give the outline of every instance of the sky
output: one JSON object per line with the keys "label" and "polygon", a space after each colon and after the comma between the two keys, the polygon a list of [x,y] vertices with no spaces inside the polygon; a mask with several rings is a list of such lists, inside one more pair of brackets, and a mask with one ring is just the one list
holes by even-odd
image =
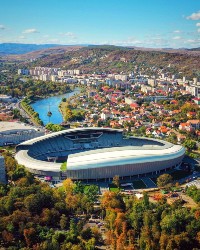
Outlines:
{"label": "sky", "polygon": [[126,46],[131,46],[155,48],[191,48],[200,47],[200,0],[0,0],[0,43],[23,43],[46,44],[61,44],[65,45],[82,44],[108,44]]}

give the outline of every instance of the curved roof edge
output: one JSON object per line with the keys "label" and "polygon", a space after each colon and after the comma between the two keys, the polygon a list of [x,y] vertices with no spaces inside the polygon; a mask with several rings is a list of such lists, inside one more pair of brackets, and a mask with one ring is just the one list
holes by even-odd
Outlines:
{"label": "curved roof edge", "polygon": [[123,131],[122,129],[103,128],[99,127],[89,127],[85,128],[82,128],[68,129],[56,132],[55,132],[42,136],[26,141],[18,145],[30,145],[36,142],[37,142],[48,139],[48,138],[52,138],[60,135],[65,134],[72,132],[87,131],[97,130],[101,131],[102,129],[102,131],[115,132],[113,131],[120,133],[124,132]]}
{"label": "curved roof edge", "polygon": [[[87,156],[68,158],[67,165],[67,170],[78,170],[85,169],[100,168],[119,165],[133,164],[149,162],[164,161],[177,158],[182,156],[186,153],[184,147],[177,145],[175,145],[169,149],[165,149],[160,151],[154,150],[156,151],[144,150],[141,157],[141,150],[132,150],[134,154],[130,154],[130,150],[122,151],[125,154],[119,155],[119,151],[111,152],[105,157],[105,153],[101,153],[102,158],[99,154],[90,154],[89,157]],[[48,162],[34,159],[27,154],[27,150],[22,150],[17,153],[15,157],[17,161],[21,164],[26,166],[31,169],[41,170],[45,171],[60,172],[61,163]]]}

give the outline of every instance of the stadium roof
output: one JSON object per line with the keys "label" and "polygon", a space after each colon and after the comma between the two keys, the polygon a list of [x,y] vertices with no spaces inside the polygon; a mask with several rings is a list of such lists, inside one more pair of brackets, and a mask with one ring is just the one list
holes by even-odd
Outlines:
{"label": "stadium roof", "polygon": [[[147,145],[139,146],[126,146],[112,147],[93,149],[79,153],[72,153],[68,155],[67,164],[67,170],[77,170],[99,168],[118,166],[141,163],[156,162],[160,162],[178,158],[184,156],[185,150],[182,146],[159,140],[146,138],[137,138],[131,137],[132,140],[139,139],[148,141],[152,142],[152,146],[149,142]],[[71,129],[58,132],[32,139],[19,145],[19,150],[15,156],[17,160],[20,164],[24,165],[29,168],[42,171],[60,172],[61,163],[57,163],[40,160],[36,159],[33,157],[29,156],[28,151],[29,149],[31,152],[31,145],[41,141],[46,140],[70,133],[96,131],[102,131],[122,133],[122,130],[106,128],[99,128],[95,127],[93,128],[83,128]],[[26,147],[20,149],[21,145],[25,145],[29,147]],[[153,141],[158,143],[154,145]]]}
{"label": "stadium roof", "polygon": [[131,147],[133,146],[117,148],[112,148],[112,150],[105,149],[101,150],[91,150],[87,152],[87,154],[82,153],[72,154],[68,156],[67,165],[67,169],[70,170],[82,169],[93,168],[113,166],[148,162],[163,161],[171,159],[176,158],[183,155],[185,151],[183,147],[179,145],[173,145],[172,147],[168,148],[157,147],[157,149],[151,150],[149,146],[148,149],[143,149],[143,147]]}
{"label": "stadium roof", "polygon": [[80,132],[93,131],[98,130],[98,131],[102,130],[103,131],[107,131],[121,133],[124,131],[120,129],[103,128],[95,127],[90,127],[88,128],[82,128],[70,129],[64,130],[57,132],[52,133],[42,136],[26,141],[20,144],[21,145],[31,145],[36,142],[48,139],[49,138],[51,138],[56,137],[60,135],[64,135],[70,133]]}
{"label": "stadium roof", "polygon": [[[72,154],[68,156],[67,165],[67,170],[76,170],[92,168],[105,167],[119,165],[133,164],[137,163],[150,162],[163,161],[176,158],[183,155],[185,153],[185,149],[181,146],[177,145],[171,146],[173,147],[162,149],[156,149],[152,150],[148,149],[142,149],[138,147],[131,146],[127,147],[116,147],[111,150],[108,148],[100,149],[96,150],[92,150],[80,153]],[[27,154],[28,150],[21,150],[16,154],[16,158],[19,163],[34,169],[48,171],[56,172],[60,171],[61,163],[48,162],[35,159],[31,157]]]}

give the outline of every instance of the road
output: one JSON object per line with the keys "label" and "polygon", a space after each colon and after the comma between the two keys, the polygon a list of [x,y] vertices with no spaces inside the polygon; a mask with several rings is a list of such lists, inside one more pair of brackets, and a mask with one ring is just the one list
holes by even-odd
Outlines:
{"label": "road", "polygon": [[20,103],[20,101],[16,103],[15,106],[20,112],[21,116],[28,120],[29,123],[34,125],[34,126],[38,127],[38,124],[35,123],[34,120],[32,120],[28,113],[23,109]]}

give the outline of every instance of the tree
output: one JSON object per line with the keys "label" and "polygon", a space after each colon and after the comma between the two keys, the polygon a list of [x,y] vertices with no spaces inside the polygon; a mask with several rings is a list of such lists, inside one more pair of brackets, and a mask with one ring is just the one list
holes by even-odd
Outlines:
{"label": "tree", "polygon": [[95,238],[91,238],[90,241],[89,239],[85,246],[85,249],[88,250],[94,250],[95,249],[95,245],[96,241]]}
{"label": "tree", "polygon": [[192,140],[185,140],[183,144],[187,149],[187,150],[191,151],[189,150],[196,150],[197,148],[196,142]]}
{"label": "tree", "polygon": [[30,228],[28,229],[24,229],[24,235],[27,246],[30,247],[35,243],[37,242],[36,239],[37,241],[37,237],[36,232],[34,228]]}
{"label": "tree", "polygon": [[62,230],[66,229],[67,225],[67,218],[65,214],[62,214],[60,220],[60,226]]}
{"label": "tree", "polygon": [[157,179],[157,183],[158,187],[164,187],[169,186],[172,182],[173,180],[171,175],[169,174],[162,174],[164,175],[160,175]]}
{"label": "tree", "polygon": [[104,193],[102,197],[101,203],[102,207],[110,210],[114,209],[118,209],[120,212],[120,210],[123,211],[125,207],[124,201],[122,195],[119,193],[112,192],[108,191],[104,192]]}
{"label": "tree", "polygon": [[90,186],[86,186],[84,190],[84,194],[86,195],[89,200],[89,201],[94,202],[96,201],[98,193],[99,193],[99,189],[97,185],[88,185]]}
{"label": "tree", "polygon": [[66,195],[71,194],[73,193],[75,186],[75,185],[71,179],[69,178],[63,181],[63,185]]}
{"label": "tree", "polygon": [[75,183],[74,192],[77,193],[84,193],[84,183],[83,185],[81,181],[76,181]]}
{"label": "tree", "polygon": [[84,240],[88,240],[92,238],[92,233],[91,228],[87,227],[89,228],[87,228],[83,230],[82,229],[81,236]]}
{"label": "tree", "polygon": [[113,177],[113,179],[112,183],[116,186],[117,186],[119,190],[120,184],[120,180],[118,175],[117,175]]}

